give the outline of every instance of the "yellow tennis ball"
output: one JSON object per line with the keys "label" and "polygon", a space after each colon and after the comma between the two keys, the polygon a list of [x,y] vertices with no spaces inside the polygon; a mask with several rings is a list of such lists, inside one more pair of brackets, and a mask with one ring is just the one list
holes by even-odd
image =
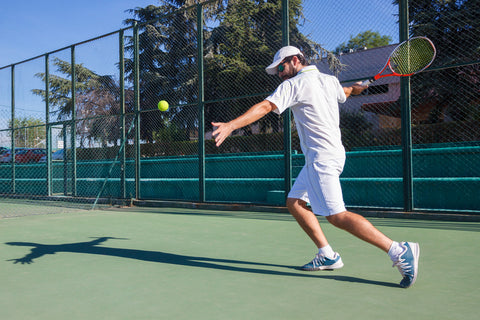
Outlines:
{"label": "yellow tennis ball", "polygon": [[167,111],[169,107],[169,105],[167,101],[163,100],[162,100],[158,102],[158,109],[161,111]]}

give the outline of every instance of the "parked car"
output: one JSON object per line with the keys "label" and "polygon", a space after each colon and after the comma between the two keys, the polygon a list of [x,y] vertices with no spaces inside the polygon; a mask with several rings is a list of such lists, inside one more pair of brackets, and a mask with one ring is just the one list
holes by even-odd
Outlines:
{"label": "parked car", "polygon": [[4,156],[8,151],[9,153],[9,149],[5,147],[0,147],[0,162],[4,162],[2,161]]}
{"label": "parked car", "polygon": [[8,160],[7,162],[8,158],[8,157],[10,153],[10,149],[4,149],[0,154],[0,163],[9,162]]}
{"label": "parked car", "polygon": [[[4,154],[0,156],[0,162],[3,163],[7,163],[12,161],[12,154],[10,149],[8,149]],[[15,155],[17,158],[18,153],[22,151],[28,149],[26,148],[15,148]]]}
{"label": "parked car", "polygon": [[46,155],[46,149],[42,148],[31,148],[29,149],[25,149],[20,151],[16,153],[15,157],[15,161],[18,163],[31,163],[38,162],[42,157]]}
{"label": "parked car", "polygon": [[[60,149],[52,153],[52,157],[50,158],[54,161],[56,160],[59,161],[63,161],[64,159],[64,149]],[[41,162],[46,162],[46,160],[47,156],[45,155],[38,161]]]}

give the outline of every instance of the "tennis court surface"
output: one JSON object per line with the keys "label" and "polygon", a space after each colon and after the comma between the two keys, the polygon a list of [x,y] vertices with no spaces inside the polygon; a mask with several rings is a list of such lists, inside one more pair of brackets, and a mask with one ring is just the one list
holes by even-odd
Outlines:
{"label": "tennis court surface", "polygon": [[64,213],[0,217],[0,319],[292,319],[477,319],[478,301],[480,297],[480,278],[476,270],[479,264],[480,222],[433,221],[380,218],[368,218],[382,231],[396,240],[417,241],[421,246],[420,273],[416,284],[410,289],[399,288],[400,274],[383,252],[326,223],[322,218],[322,226],[334,249],[341,253],[345,268],[334,271],[304,272],[294,269],[313,258],[316,249],[289,214],[268,212],[226,211],[177,208],[146,208],[134,207],[94,211],[72,210]]}

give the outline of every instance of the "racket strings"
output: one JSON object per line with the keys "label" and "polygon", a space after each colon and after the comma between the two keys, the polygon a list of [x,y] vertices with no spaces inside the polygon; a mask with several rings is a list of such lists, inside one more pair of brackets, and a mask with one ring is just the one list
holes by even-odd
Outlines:
{"label": "racket strings", "polygon": [[421,71],[428,67],[433,61],[436,52],[434,47],[430,40],[422,37],[413,38],[403,43],[392,52],[390,59],[390,67],[393,72],[403,75],[410,75]]}

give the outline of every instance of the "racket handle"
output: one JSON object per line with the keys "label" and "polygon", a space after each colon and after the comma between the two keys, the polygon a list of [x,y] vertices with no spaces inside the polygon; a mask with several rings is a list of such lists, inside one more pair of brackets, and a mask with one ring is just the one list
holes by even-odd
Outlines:
{"label": "racket handle", "polygon": [[360,86],[367,86],[369,85],[374,81],[376,80],[373,78],[366,80],[360,84],[362,85]]}

